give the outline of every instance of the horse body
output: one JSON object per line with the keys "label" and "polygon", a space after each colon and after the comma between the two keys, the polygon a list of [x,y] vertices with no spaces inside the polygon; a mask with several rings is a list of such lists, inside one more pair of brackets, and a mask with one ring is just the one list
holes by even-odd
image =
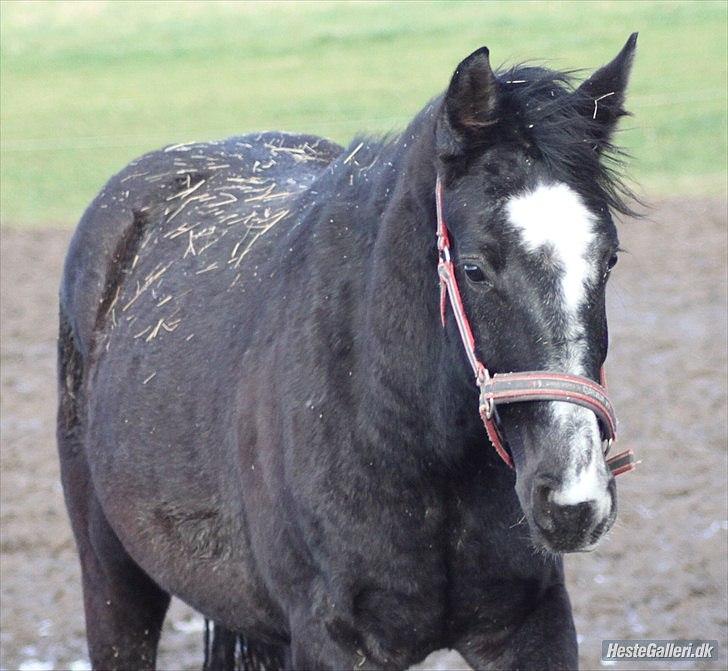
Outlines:
{"label": "horse body", "polygon": [[[225,627],[279,651],[288,668],[404,668],[440,647],[456,647],[475,667],[575,666],[576,640],[559,555],[534,551],[513,475],[487,446],[453,323],[439,327],[433,192],[436,175],[442,99],[429,104],[402,135],[390,141],[355,140],[347,151],[320,138],[272,133],[234,138],[221,143],[179,145],[140,158],[111,180],[87,211],[71,243],[61,293],[59,444],[66,497],[82,560],[89,643],[94,665],[103,668],[151,667],[170,593]],[[508,171],[489,180],[504,189],[511,177]]]}

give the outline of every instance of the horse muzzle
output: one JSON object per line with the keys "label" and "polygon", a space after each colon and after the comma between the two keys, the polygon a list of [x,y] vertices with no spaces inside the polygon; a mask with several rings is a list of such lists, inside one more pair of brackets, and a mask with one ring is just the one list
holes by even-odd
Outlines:
{"label": "horse muzzle", "polygon": [[600,497],[572,503],[559,502],[557,489],[553,487],[548,479],[538,477],[531,487],[531,506],[529,521],[533,535],[538,542],[550,551],[559,553],[588,551],[594,549],[601,538],[612,526],[616,517],[616,490],[614,478],[610,477],[609,483]]}

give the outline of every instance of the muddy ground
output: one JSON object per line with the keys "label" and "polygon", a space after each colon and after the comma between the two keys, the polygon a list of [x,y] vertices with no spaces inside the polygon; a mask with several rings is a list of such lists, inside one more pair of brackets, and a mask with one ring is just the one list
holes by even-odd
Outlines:
{"label": "muddy ground", "polygon": [[[727,433],[726,360],[726,201],[717,200],[673,201],[656,204],[647,220],[626,222],[621,231],[625,253],[612,279],[610,302],[611,350],[608,369],[613,397],[620,417],[622,442],[633,446],[643,461],[637,473],[619,479],[620,517],[615,529],[595,553],[567,557],[569,580],[580,642],[583,669],[602,669],[599,657],[602,638],[703,638],[720,640],[722,658],[711,663],[673,664],[670,668],[725,668],[727,547],[726,454]],[[54,440],[55,384],[56,289],[69,231],[51,230],[24,231],[2,230],[2,381],[1,524],[1,669],[87,669],[78,564],[62,500]],[[162,640],[159,664],[162,669],[199,669],[202,657],[201,619],[182,603],[174,603]],[[630,664],[621,668],[667,668],[667,663]]]}

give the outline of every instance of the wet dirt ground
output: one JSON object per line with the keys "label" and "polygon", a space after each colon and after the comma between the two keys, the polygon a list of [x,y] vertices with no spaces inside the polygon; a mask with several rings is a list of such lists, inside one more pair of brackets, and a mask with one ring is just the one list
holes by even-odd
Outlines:
{"label": "wet dirt ground", "polygon": [[[580,642],[582,669],[606,668],[599,660],[602,638],[702,638],[720,641],[720,658],[711,662],[609,664],[609,668],[726,668],[728,516],[726,493],[726,445],[728,441],[726,343],[726,204],[725,200],[672,200],[654,205],[646,220],[624,222],[621,231],[624,253],[611,282],[609,306],[612,345],[608,365],[611,390],[619,414],[622,444],[633,446],[642,462],[638,471],[619,480],[620,517],[615,528],[595,552],[567,557],[568,578]],[[2,375],[1,454],[1,578],[0,669],[87,669],[78,562],[63,503],[54,440],[55,384],[56,291],[69,230],[2,231],[1,301]],[[202,663],[202,619],[183,604],[174,602],[163,634],[159,663],[160,669],[197,669]]]}

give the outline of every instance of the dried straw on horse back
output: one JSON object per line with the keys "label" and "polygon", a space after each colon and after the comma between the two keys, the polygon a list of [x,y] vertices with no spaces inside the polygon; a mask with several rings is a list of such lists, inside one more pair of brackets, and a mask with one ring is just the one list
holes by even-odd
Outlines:
{"label": "dried straw on horse back", "polygon": [[[126,336],[142,344],[163,339],[176,331],[175,341],[194,336],[185,328],[190,296],[198,284],[212,280],[220,291],[237,288],[255,278],[251,251],[266,254],[267,241],[292,223],[296,200],[344,150],[339,146],[319,137],[272,132],[228,138],[222,141],[174,145],[136,159],[108,182],[84,214],[69,251],[69,272],[83,265],[82,258],[95,258],[98,272],[77,278],[85,286],[76,286],[75,277],[69,277],[69,285],[76,288],[74,295],[61,297],[69,314],[88,315],[84,323],[73,324],[83,352],[87,353],[93,340],[97,346],[107,347],[110,334],[122,327]],[[72,304],[80,299],[85,305]]]}

